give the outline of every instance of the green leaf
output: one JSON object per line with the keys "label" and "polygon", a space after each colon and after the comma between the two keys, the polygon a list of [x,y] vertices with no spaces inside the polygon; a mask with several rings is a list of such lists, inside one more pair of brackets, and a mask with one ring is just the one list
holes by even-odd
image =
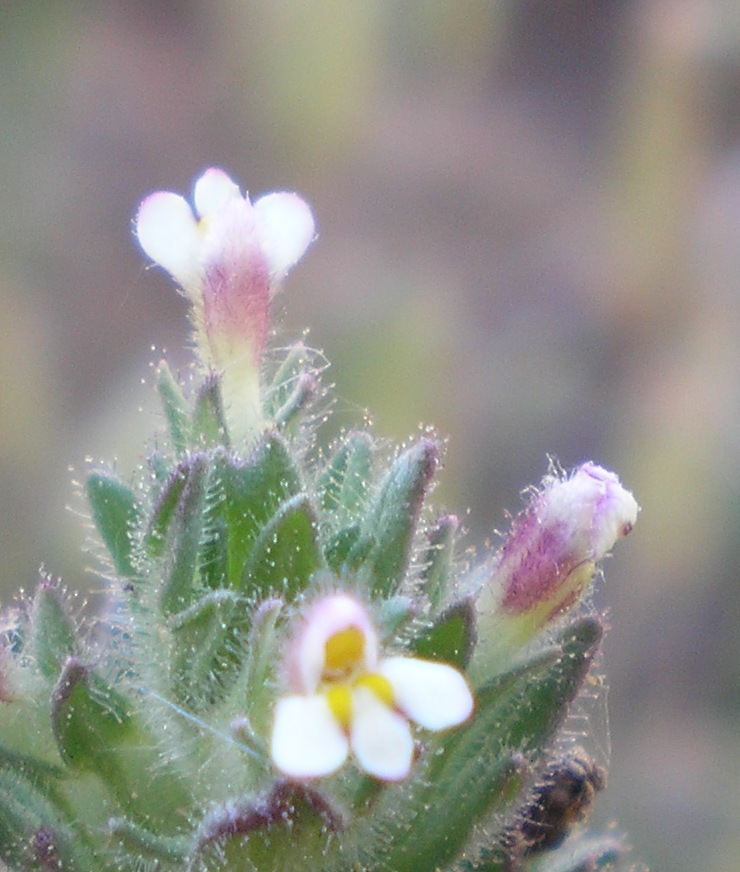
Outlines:
{"label": "green leaf", "polygon": [[112,818],[108,821],[107,832],[116,841],[127,857],[137,857],[136,864],[149,869],[147,861],[151,861],[151,869],[159,869],[161,861],[170,861],[178,868],[185,868],[185,862],[190,846],[190,839],[176,836],[165,836],[151,831],[125,818]]}
{"label": "green leaf", "polygon": [[248,647],[248,659],[243,688],[245,711],[248,722],[257,735],[266,735],[272,718],[271,701],[274,695],[273,679],[275,674],[275,664],[279,656],[279,645],[282,640],[277,630],[279,621],[282,616],[284,604],[280,599],[268,599],[260,604],[251,615],[251,627]]}
{"label": "green leaf", "polygon": [[275,514],[263,527],[254,545],[244,575],[244,592],[250,595],[276,594],[290,601],[308,586],[312,576],[322,565],[322,559],[317,539],[318,522],[307,494],[299,494],[283,503]]}
{"label": "green leaf", "polygon": [[[71,769],[91,774],[103,782],[119,802],[123,813],[143,821],[149,820],[175,826],[180,819],[180,808],[187,807],[188,797],[187,792],[158,753],[155,741],[133,709],[132,702],[116,690],[100,675],[85,665],[76,657],[69,657],[52,693],[51,706],[52,730],[62,759]],[[163,795],[169,799],[167,803],[162,802]]]}
{"label": "green leaf", "polygon": [[192,437],[194,445],[204,448],[229,445],[229,438],[222,400],[220,378],[213,373],[205,379],[198,392],[195,402],[192,421]]}
{"label": "green leaf", "polygon": [[212,807],[204,818],[194,839],[195,847],[192,868],[236,871],[249,870],[320,870],[325,868],[324,860],[330,835],[344,829],[345,824],[340,813],[319,789],[308,785],[292,784],[283,781],[276,784],[268,794],[255,797],[239,795]]}
{"label": "green leaf", "polygon": [[173,616],[170,622],[173,644],[171,663],[172,673],[172,691],[178,702],[195,711],[212,700],[219,689],[219,683],[225,667],[234,665],[230,661],[235,652],[234,614],[240,610],[246,614],[245,605],[233,591],[218,590],[206,594],[189,608]]}
{"label": "green leaf", "polygon": [[316,377],[311,372],[303,372],[296,379],[292,390],[287,396],[283,404],[276,408],[272,417],[275,424],[285,433],[295,429],[302,415],[317,395],[319,387]]}
{"label": "green leaf", "polygon": [[291,346],[276,372],[271,384],[266,393],[264,401],[265,412],[268,417],[279,422],[281,411],[292,405],[291,401],[299,391],[299,383],[309,374],[315,385],[315,379],[311,373],[311,367],[310,353],[303,342],[299,342]]}
{"label": "green leaf", "polygon": [[187,402],[178,383],[174,377],[166,361],[162,360],[156,369],[156,386],[159,394],[168,428],[169,436],[176,456],[181,456],[187,448],[191,431],[191,413]]}
{"label": "green leaf", "polygon": [[361,536],[349,556],[349,564],[355,566],[362,560],[370,576],[371,593],[384,598],[394,594],[402,581],[408,565],[411,548],[424,497],[436,469],[439,453],[438,444],[425,438],[398,456],[381,482],[362,527]]}
{"label": "green leaf", "polygon": [[30,624],[30,648],[36,664],[41,673],[48,679],[56,682],[65,660],[77,650],[77,644],[73,624],[64,606],[60,589],[50,581],[41,580],[36,589],[31,609]]}
{"label": "green leaf", "polygon": [[144,546],[148,555],[153,558],[161,556],[165,548],[169,528],[186,484],[190,476],[191,459],[186,458],[171,472],[167,476],[154,504],[144,540]]}
{"label": "green leaf", "polygon": [[316,487],[319,503],[322,509],[334,517],[338,526],[346,526],[360,516],[366,504],[368,491],[373,479],[373,443],[371,437],[364,431],[352,432],[329,461],[317,480]]}
{"label": "green leaf", "polygon": [[92,518],[112,559],[114,568],[119,575],[130,578],[136,574],[132,561],[132,541],[131,536],[139,521],[141,512],[140,507],[132,491],[118,479],[102,472],[93,472],[88,476],[86,484],[86,495],[91,508]]}
{"label": "green leaf", "polygon": [[128,739],[131,731],[129,706],[122,696],[108,687],[76,657],[69,657],[65,663],[52,695],[52,726],[57,745],[64,761],[73,768],[94,771],[104,778],[114,764],[114,756],[110,753],[112,747]]}
{"label": "green leaf", "polygon": [[74,830],[56,796],[47,786],[16,770],[1,766],[0,771],[0,858],[14,869],[30,870],[61,869],[70,872],[88,872],[93,869],[103,872],[107,866],[96,863],[81,833]]}
{"label": "green leaf", "polygon": [[325,558],[327,563],[337,575],[342,575],[349,564],[349,558],[350,554],[354,555],[354,562],[358,563],[368,557],[373,543],[367,539],[362,540],[363,551],[360,544],[361,526],[359,522],[343,528],[326,538],[324,548]]}
{"label": "green leaf", "polygon": [[562,652],[553,663],[552,651],[544,651],[498,678],[477,692],[476,713],[470,723],[437,739],[429,749],[426,769],[421,772],[408,802],[410,815],[416,813],[413,826],[406,830],[400,818],[384,863],[395,872],[433,872],[452,860],[467,842],[475,826],[495,812],[499,813],[513,802],[521,779],[516,760],[534,760],[552,738],[586,675],[601,633],[600,625],[593,619],[584,619],[568,627],[557,639]]}
{"label": "green leaf", "polygon": [[415,640],[412,647],[416,656],[427,659],[443,661],[464,669],[470,660],[476,641],[476,611],[473,599],[464,599],[454,604],[435,620],[432,625]]}
{"label": "green leaf", "polygon": [[428,548],[426,553],[425,566],[421,576],[422,590],[428,597],[432,611],[438,610],[444,602],[449,588],[454,562],[454,543],[459,524],[458,518],[453,515],[446,515],[439,519],[428,535]]}
{"label": "green leaf", "polygon": [[[159,595],[160,607],[164,614],[172,614],[188,607],[198,592],[197,576],[207,503],[210,467],[208,455],[198,454],[190,457],[180,466],[156,512],[154,524],[159,531],[166,527],[163,550],[163,565],[161,574]],[[149,541],[157,542],[150,526]]]}
{"label": "green leaf", "polygon": [[245,570],[256,542],[264,526],[277,512],[282,503],[303,491],[300,476],[285,442],[277,433],[269,433],[257,446],[246,462],[225,453],[217,459],[215,473],[215,500],[221,501],[213,507],[214,515],[219,514],[224,518],[227,541],[227,581],[235,590],[242,587]]}

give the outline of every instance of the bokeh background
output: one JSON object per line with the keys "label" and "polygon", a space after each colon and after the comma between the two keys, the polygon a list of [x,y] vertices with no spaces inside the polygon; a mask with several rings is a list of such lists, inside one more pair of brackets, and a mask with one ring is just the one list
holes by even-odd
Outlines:
{"label": "bokeh background", "polygon": [[166,352],[174,365],[187,365],[185,307],[164,276],[146,269],[130,230],[138,200],[153,189],[188,190],[196,173],[220,164],[255,194],[270,189],[298,189],[314,206],[321,238],[287,283],[279,334],[291,338],[310,325],[309,341],[331,359],[340,417],[350,423],[370,408],[379,434],[403,439],[428,422],[450,441],[437,500],[466,517],[469,543],[480,542],[520,505],[518,491],[544,474],[549,453],[567,467],[589,458],[616,469],[643,505],[638,527],[609,562],[601,600],[611,611],[606,657],[611,691],[612,773],[594,823],[619,820],[653,872],[732,872],[740,854],[739,630],[740,408],[740,5],[734,0],[500,0],[496,2],[392,2],[388,0],[170,0],[8,0],[0,12],[0,529],[3,599],[33,585],[40,563],[82,590],[100,583],[88,573],[74,484],[89,457],[116,458],[126,476],[141,459],[142,441],[156,423],[149,365]]}

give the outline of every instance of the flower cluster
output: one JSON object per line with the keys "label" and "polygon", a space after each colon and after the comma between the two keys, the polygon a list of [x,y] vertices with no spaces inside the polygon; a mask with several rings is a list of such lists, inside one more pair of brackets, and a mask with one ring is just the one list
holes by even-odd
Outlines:
{"label": "flower cluster", "polygon": [[323,596],[308,608],[288,650],[285,667],[288,691],[276,704],[270,754],[277,768],[292,778],[323,777],[341,767],[351,750],[358,765],[372,776],[389,781],[401,780],[408,775],[413,761],[414,745],[409,720],[429,730],[442,730],[465,722],[473,711],[473,697],[462,675],[450,665],[408,657],[380,655],[378,635],[365,606],[358,600],[344,593]]}
{"label": "flower cluster", "polygon": [[203,365],[222,373],[222,391],[231,438],[244,442],[262,425],[262,413],[259,387],[260,363],[269,327],[269,306],[271,298],[291,267],[301,258],[315,235],[314,219],[308,205],[294,193],[270,193],[252,203],[223,170],[211,168],[196,181],[194,188],[194,211],[184,198],[172,192],[154,192],[140,206],[136,220],[136,235],[147,255],[171,274],[191,303],[196,343]]}

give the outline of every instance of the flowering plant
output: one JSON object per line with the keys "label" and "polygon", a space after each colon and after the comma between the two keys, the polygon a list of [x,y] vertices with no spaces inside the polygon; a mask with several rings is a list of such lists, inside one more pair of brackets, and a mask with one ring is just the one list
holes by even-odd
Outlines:
{"label": "flowering plant", "polygon": [[601,634],[601,618],[588,607],[588,592],[598,563],[635,524],[638,506],[613,473],[587,462],[569,475],[550,473],[517,518],[499,550],[471,568],[456,561],[457,518],[433,512],[426,500],[438,464],[440,444],[426,437],[388,456],[365,430],[348,432],[323,451],[307,451],[311,404],[319,392],[320,366],[302,343],[291,347],[271,371],[264,361],[271,298],[316,235],[311,210],[296,194],[274,193],[251,202],[222,170],[210,169],[195,183],[194,208],[173,192],[154,193],[139,208],[135,230],[144,253],[170,273],[190,303],[198,366],[188,393],[162,361],[156,375],[168,429],[131,483],[107,469],[90,469],[85,492],[105,555],[102,570],[110,582],[111,610],[91,628],[80,623],[61,584],[43,575],[30,600],[5,616],[0,637],[0,858],[12,870],[194,870],[432,870],[607,869],[618,863],[622,845],[616,838],[569,835],[606,779],[603,764],[587,760],[563,730],[589,676]]}

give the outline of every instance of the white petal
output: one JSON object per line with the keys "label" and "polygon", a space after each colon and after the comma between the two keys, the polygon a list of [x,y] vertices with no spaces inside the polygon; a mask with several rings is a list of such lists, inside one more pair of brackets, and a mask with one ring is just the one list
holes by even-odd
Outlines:
{"label": "white petal", "polygon": [[309,696],[291,695],[279,699],[276,706],[270,753],[275,766],[285,774],[295,778],[309,778],[327,775],[340,767],[347,757],[348,741],[334,717],[324,697],[319,695]]}
{"label": "white petal", "polygon": [[471,715],[474,705],[473,697],[464,677],[458,670],[447,664],[405,657],[394,657],[381,661],[378,671],[389,680],[393,689],[396,704],[411,720],[430,730],[440,730],[462,723]]}
{"label": "white petal", "polygon": [[181,196],[167,192],[158,192],[145,199],[139,209],[136,220],[136,233],[140,244],[145,253],[158,264],[163,267],[184,287],[192,286],[197,279],[198,269],[199,234],[196,220],[188,203]]}
{"label": "white petal", "polygon": [[409,774],[413,758],[413,742],[408,721],[402,716],[385,705],[373,692],[366,688],[360,687],[353,692],[353,712],[350,741],[352,749],[360,767],[373,776],[388,781],[399,781]]}
{"label": "white petal", "polygon": [[281,279],[289,270],[302,256],[315,236],[315,223],[309,206],[297,194],[285,193],[274,193],[262,197],[253,204],[258,216],[258,221],[261,244],[273,279]]}
{"label": "white petal", "polygon": [[237,185],[224,171],[216,168],[210,168],[197,181],[194,188],[194,201],[197,214],[202,217],[212,214],[217,211],[227,202],[237,196],[241,196]]}

